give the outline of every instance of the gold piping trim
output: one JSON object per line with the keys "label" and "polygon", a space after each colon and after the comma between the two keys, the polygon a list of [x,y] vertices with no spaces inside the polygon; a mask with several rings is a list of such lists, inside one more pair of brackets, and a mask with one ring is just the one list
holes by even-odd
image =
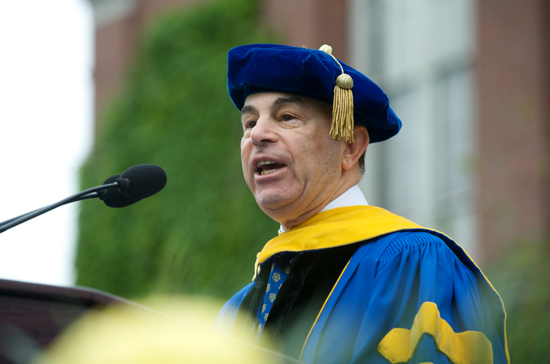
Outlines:
{"label": "gold piping trim", "polygon": [[[506,324],[507,316],[503,300],[498,292],[494,287],[490,281],[476,263],[470,256],[459,244],[455,242],[456,245],[467,255],[470,260],[477,268],[491,288],[498,296],[501,304],[504,316],[503,327],[504,335],[505,353],[507,364],[510,364],[510,360],[508,348],[508,342],[507,337]],[[448,237],[447,235],[443,234],[444,235]],[[453,242],[455,241],[451,239]]]}
{"label": "gold piping trim", "polygon": [[351,260],[352,259],[350,259],[344,268],[341,273],[329,294],[324,302],[322,307],[319,312],[312,326],[309,331],[303,346],[299,359],[299,361],[301,361],[306,346],[310,336],[317,322],[333,292],[347,268]]}

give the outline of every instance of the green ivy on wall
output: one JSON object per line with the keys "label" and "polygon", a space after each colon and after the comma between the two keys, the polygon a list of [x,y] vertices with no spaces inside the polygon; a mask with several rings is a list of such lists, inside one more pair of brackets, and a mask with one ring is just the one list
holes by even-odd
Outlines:
{"label": "green ivy on wall", "polygon": [[527,239],[515,242],[509,252],[498,259],[486,270],[487,275],[501,296],[503,300],[507,314],[507,339],[511,363],[548,363],[550,356],[550,347],[547,340],[550,335],[550,316],[548,312],[550,308],[550,286],[548,282],[550,275],[550,241],[537,238]]}
{"label": "green ivy on wall", "polygon": [[257,0],[226,0],[209,3],[194,9],[173,13],[157,22],[143,35],[138,53],[124,89],[102,120],[94,151],[80,171],[83,188],[103,183],[106,177],[117,174],[136,164],[156,164],[167,170],[168,184],[159,194],[122,209],[107,208],[101,201],[89,201],[81,203],[78,244],[76,258],[77,284],[95,288],[130,298],[153,293],[197,293],[226,298],[251,280],[256,253],[276,234],[278,224],[269,219],[257,206],[242,177],[239,146],[242,133],[239,113],[228,97],[226,86],[226,56],[229,49],[237,45],[273,41],[267,33],[258,30]]}

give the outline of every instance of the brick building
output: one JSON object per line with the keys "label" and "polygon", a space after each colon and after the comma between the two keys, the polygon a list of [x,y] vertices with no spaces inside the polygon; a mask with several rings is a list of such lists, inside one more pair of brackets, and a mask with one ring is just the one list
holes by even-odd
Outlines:
{"label": "brick building", "polygon": [[[550,216],[550,74],[550,2],[543,0],[455,0],[442,2],[437,0],[400,1],[394,0],[261,0],[261,21],[285,34],[286,44],[316,48],[325,43],[332,45],[335,55],[372,77],[388,93],[393,108],[405,123],[401,135],[387,143],[369,146],[367,157],[367,171],[361,185],[370,203],[382,206],[424,225],[437,228],[451,235],[478,260],[488,260],[504,250],[508,244],[547,238],[549,234]],[[100,114],[108,101],[117,91],[134,52],[138,30],[162,12],[207,0],[92,0],[96,23],[96,115]]]}

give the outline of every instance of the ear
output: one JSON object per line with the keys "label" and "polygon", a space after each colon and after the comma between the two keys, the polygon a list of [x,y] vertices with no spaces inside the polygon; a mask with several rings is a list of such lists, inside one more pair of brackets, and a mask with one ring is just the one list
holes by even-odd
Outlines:
{"label": "ear", "polygon": [[342,161],[342,167],[344,170],[348,170],[352,168],[357,162],[361,156],[365,151],[370,141],[369,135],[367,130],[364,126],[360,125],[356,125],[354,128],[354,143],[346,143],[346,149],[345,149]]}

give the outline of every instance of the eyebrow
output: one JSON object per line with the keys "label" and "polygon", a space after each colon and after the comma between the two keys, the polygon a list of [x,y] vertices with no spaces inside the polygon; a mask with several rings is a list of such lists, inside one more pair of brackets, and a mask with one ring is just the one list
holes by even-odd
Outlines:
{"label": "eyebrow", "polygon": [[286,104],[295,104],[304,105],[304,103],[302,99],[298,97],[294,96],[290,96],[286,97],[280,97],[275,100],[272,105],[273,106],[278,106],[276,107]]}
{"label": "eyebrow", "polygon": [[[272,104],[271,106],[274,107],[279,107],[286,104],[293,104],[304,105],[304,103],[302,99],[298,97],[293,96],[290,96],[286,97],[280,97],[275,100]],[[257,112],[257,110],[254,106],[250,105],[245,105],[241,110],[241,114],[244,114],[248,112]]]}
{"label": "eyebrow", "polygon": [[253,106],[249,105],[247,105],[245,106],[241,109],[241,114],[244,114],[248,112],[254,112],[258,110]]}

